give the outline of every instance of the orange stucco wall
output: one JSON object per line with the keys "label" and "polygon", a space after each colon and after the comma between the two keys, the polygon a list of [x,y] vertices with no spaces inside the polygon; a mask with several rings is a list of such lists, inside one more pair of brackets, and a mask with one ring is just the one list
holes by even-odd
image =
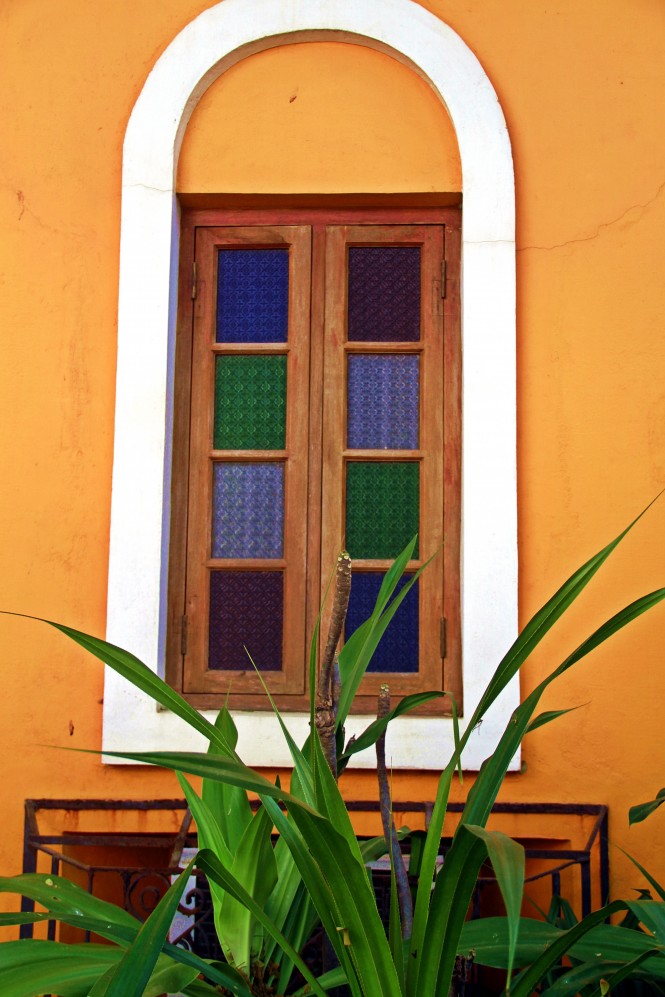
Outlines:
{"label": "orange stucco wall", "polygon": [[431,88],[413,72],[386,55],[358,45],[322,42],[285,46],[252,56],[230,69],[207,90],[189,121],[179,160],[177,190],[183,193],[256,193],[422,192],[461,191],[461,168],[453,124]]}
{"label": "orange stucco wall", "polygon": [[[425,5],[454,28],[477,55],[497,90],[513,144],[517,182],[520,610],[523,623],[569,572],[611,537],[662,488],[665,476],[665,336],[663,129],[665,10],[660,1],[560,0],[544,7],[525,0],[431,0]],[[91,4],[84,0],[26,0],[3,7],[0,88],[4,98],[0,202],[1,453],[2,457],[0,608],[61,620],[92,633],[104,634],[113,430],[121,155],[126,120],[152,64],[181,28],[209,3],[175,0]],[[460,173],[450,122],[425,83],[384,56],[328,42],[270,51],[235,68],[204,97],[190,124],[177,181],[182,191],[281,192],[459,191]],[[610,803],[612,838],[665,880],[661,815],[628,833],[626,813],[630,804],[649,798],[662,784],[663,608],[637,622],[560,682],[546,699],[547,708],[583,707],[526,739],[523,773],[509,776],[501,798],[516,801],[589,801]],[[42,745],[97,748],[101,735],[102,668],[42,624],[7,617],[1,622],[2,660],[0,873],[20,871],[24,797],[165,797],[178,795],[176,780],[164,772],[102,767],[96,755],[62,755]],[[525,692],[605,617],[639,594],[664,583],[665,506],[659,501],[523,673]],[[433,796],[432,774],[397,773],[393,789],[402,798]],[[614,894],[640,884],[617,850],[612,853]],[[365,775],[347,779],[347,794],[366,798],[374,789]]]}

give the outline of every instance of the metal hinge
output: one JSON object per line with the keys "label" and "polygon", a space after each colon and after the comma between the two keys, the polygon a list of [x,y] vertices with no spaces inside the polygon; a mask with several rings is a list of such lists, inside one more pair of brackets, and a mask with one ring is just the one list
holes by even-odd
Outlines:
{"label": "metal hinge", "polygon": [[187,652],[187,616],[183,614],[181,621],[181,654],[184,656]]}
{"label": "metal hinge", "polygon": [[441,276],[441,296],[444,300],[446,297],[447,268],[447,261],[442,259]]}
{"label": "metal hinge", "polygon": [[191,294],[192,300],[196,299],[197,293],[197,265],[195,260],[192,265],[192,290]]}
{"label": "metal hinge", "polygon": [[446,617],[440,619],[440,648],[441,658],[444,659],[447,657],[447,646],[446,623]]}

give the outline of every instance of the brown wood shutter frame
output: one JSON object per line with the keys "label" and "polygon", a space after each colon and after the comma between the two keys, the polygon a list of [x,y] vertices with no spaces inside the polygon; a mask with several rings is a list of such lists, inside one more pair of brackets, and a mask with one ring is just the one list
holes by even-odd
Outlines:
{"label": "brown wood shutter frame", "polygon": [[[455,209],[353,212],[298,211],[188,211],[183,228],[178,341],[176,345],[176,382],[166,678],[200,709],[220,706],[230,685],[232,706],[265,710],[269,704],[251,667],[246,672],[207,670],[208,574],[217,564],[209,557],[212,460],[286,460],[285,507],[285,603],[283,671],[263,674],[281,709],[307,710],[307,649],[326,579],[343,539],[344,467],[351,454],[346,451],[346,354],[386,352],[385,344],[348,344],[345,333],[346,249],[349,245],[418,245],[422,247],[422,342],[390,345],[388,352],[417,352],[422,358],[420,447],[407,455],[421,466],[421,559],[429,557],[443,543],[442,551],[422,576],[420,587],[420,673],[387,675],[394,697],[427,688],[449,688],[461,704],[462,685],[459,630],[460,344],[459,315],[459,212]],[[215,344],[215,298],[217,250],[224,245],[290,246],[289,344],[255,346]],[[211,450],[215,356],[225,353],[286,353],[288,366],[286,451],[281,452],[218,452]],[[386,675],[367,675],[356,704],[359,711],[375,712],[377,687]],[[224,561],[224,569],[264,567],[262,561]],[[448,702],[439,700],[421,712],[450,713]],[[385,567],[383,562],[358,564],[357,570]],[[445,660],[442,656],[442,620],[446,621]],[[442,287],[442,260],[446,261],[447,287]],[[193,290],[192,258],[196,259],[196,286]],[[390,450],[381,452],[383,460],[394,456]]]}

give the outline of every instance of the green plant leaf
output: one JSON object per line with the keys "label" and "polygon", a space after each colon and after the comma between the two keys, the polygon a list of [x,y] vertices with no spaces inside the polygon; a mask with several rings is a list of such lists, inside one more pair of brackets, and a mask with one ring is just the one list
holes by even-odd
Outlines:
{"label": "green plant leaf", "polygon": [[402,935],[402,927],[396,876],[392,853],[392,849],[389,849],[391,875],[389,921],[389,928],[388,937],[393,960],[399,980],[400,993],[404,993],[405,983],[405,965],[406,947]]}
{"label": "green plant leaf", "polygon": [[384,578],[375,607],[369,619],[356,630],[345,643],[338,657],[341,683],[341,690],[337,720],[338,727],[343,726],[368,665],[382,637],[400,606],[422,573],[437,555],[433,555],[413,573],[387,606],[388,600],[393,592],[410,559],[417,537],[416,536],[393,563]]}
{"label": "green plant leaf", "polygon": [[344,972],[353,997],[362,997],[354,967],[349,952],[340,939],[337,929],[340,922],[336,899],[327,878],[307,846],[299,829],[295,825],[291,816],[283,813],[276,801],[266,797],[263,802],[280,836],[279,841],[283,841],[291,853],[318,915]]}
{"label": "green plant leaf", "polygon": [[24,940],[4,943],[0,947],[0,993],[5,997],[33,997],[37,994],[56,993],[61,997],[86,997],[98,978],[119,962],[123,952],[118,947],[87,943],[80,945],[64,945],[56,942],[36,940]]}
{"label": "green plant leaf", "polygon": [[247,653],[250,661],[259,679],[279,724],[291,755],[299,786],[302,791],[303,797],[310,806],[315,806],[315,794],[312,776],[312,772],[303,752],[301,752],[285,724],[260,671],[255,664],[248,651]]}
{"label": "green plant leaf", "polygon": [[[282,932],[289,940],[295,951],[302,952],[305,945],[311,936],[318,922],[318,918],[305,887],[298,874],[298,887],[290,908],[286,914],[281,927]],[[294,969],[294,965],[288,954],[282,952],[275,943],[276,957],[270,961],[266,950],[265,962],[272,961],[279,969],[279,976],[276,990],[280,993],[286,992]]]}
{"label": "green plant leaf", "polygon": [[0,915],[0,927],[18,926],[24,924],[37,923],[54,919],[45,913],[25,912],[11,912],[7,913],[3,912]]}
{"label": "green plant leaf", "polygon": [[629,813],[629,826],[638,823],[644,820],[665,802],[665,788],[662,788],[657,794],[655,799],[645,803],[636,805],[630,808]]}
{"label": "green plant leaf", "polygon": [[422,847],[418,849],[418,882],[414,907],[413,927],[409,955],[407,962],[406,991],[407,997],[419,997],[418,982],[423,957],[432,960],[435,953],[426,953],[424,948],[436,863],[451,784],[459,755],[456,753],[455,758],[450,761],[440,776],[430,822]]}
{"label": "green plant leaf", "polygon": [[609,543],[574,572],[567,580],[531,619],[503,658],[495,672],[476,709],[470,726],[474,727],[546,634],[580,594],[620,543],[651,506],[652,501],[636,518]]}
{"label": "green plant leaf", "polygon": [[[381,856],[389,854],[384,834],[370,839],[359,842],[362,859],[365,865],[380,858]],[[412,834],[411,830],[407,826],[402,826],[396,830],[396,838],[400,842]]]}
{"label": "green plant leaf", "polygon": [[[290,794],[238,760],[229,757],[188,752],[122,752],[104,751],[105,755],[146,763],[238,786],[248,791],[280,800],[288,804],[296,804],[300,807],[310,809],[306,803]],[[85,749],[65,749],[87,753],[99,754]]]}
{"label": "green plant leaf", "polygon": [[599,986],[601,993],[611,993],[612,989],[628,977],[636,975],[635,971],[654,954],[658,955],[658,950],[648,950],[621,967],[619,963],[605,961],[601,962],[583,963],[575,967],[567,969],[554,983],[543,992],[543,997],[575,997],[586,986]]}
{"label": "green plant leaf", "polygon": [[[15,877],[0,878],[0,892],[15,893],[29,898],[47,908],[47,914],[8,914],[5,921],[0,923],[17,924],[41,921],[56,920],[109,939],[124,948],[134,940],[142,923],[124,910],[97,898],[75,884],[61,877],[38,874],[25,874]],[[224,966],[220,969],[211,968],[209,963],[187,950],[170,944],[163,945],[163,952],[175,961],[195,969],[197,973],[202,973],[240,997],[250,997],[245,980],[230,967]],[[0,946],[1,953],[5,946]]]}
{"label": "green plant leaf", "polygon": [[[420,960],[424,956],[431,960],[433,954],[424,950],[424,937],[427,929],[430,898],[430,887],[433,880],[436,860],[453,770],[457,766],[469,737],[484,715],[538,644],[591,580],[616,547],[644,513],[641,513],[628,527],[571,575],[568,579],[530,620],[499,664],[472,717],[456,751],[455,756],[441,774],[421,862],[422,871],[417,891],[407,981],[407,997],[419,997]],[[513,746],[504,743],[503,759],[513,749],[505,765],[506,769],[523,735],[521,731]],[[494,795],[483,790],[476,794],[477,798],[484,797],[493,804]],[[475,816],[469,818],[470,822],[481,825],[486,821]],[[496,758],[495,769],[503,768],[503,760]],[[495,792],[502,780],[502,774]]]}
{"label": "green plant leaf", "polygon": [[338,725],[343,725],[345,722],[363,676],[381,638],[395,613],[429,561],[414,573],[388,606],[388,603],[413,553],[417,539],[417,535],[397,557],[385,575],[371,616],[348,639],[341,650],[338,658],[342,690],[338,707]]}
{"label": "green plant leaf", "polygon": [[[369,887],[365,869],[352,852],[346,837],[339,833],[328,821],[302,808],[292,808],[291,815],[317,864],[325,873],[340,921],[336,928],[343,938],[358,979],[362,984],[362,997],[398,997],[400,992],[398,979],[383,926],[379,917],[375,900]],[[308,878],[304,874],[303,878],[309,887]]]}
{"label": "green plant leaf", "polygon": [[251,913],[275,939],[283,950],[287,952],[315,993],[321,997],[325,997],[325,993],[319,985],[306,965],[287,939],[282,934],[267,916],[262,908],[237,880],[229,870],[225,869],[214,854],[208,850],[204,850],[197,855],[198,867],[202,869],[210,879],[218,883],[225,891],[248,909]]}
{"label": "green plant leaf", "polygon": [[314,781],[317,808],[318,812],[328,819],[332,827],[345,838],[351,854],[365,874],[364,863],[357,838],[347,808],[335,779],[324,756],[317,732],[313,738],[314,744]]}
{"label": "green plant leaf", "polygon": [[[141,997],[162,997],[166,991],[173,992],[180,992],[196,978],[196,970],[175,963],[160,954],[157,959],[155,966],[141,993]],[[109,968],[96,982],[89,992],[88,997],[106,997],[110,993],[114,978],[118,971],[118,965]]]}
{"label": "green plant leaf", "polygon": [[[230,851],[234,853],[245,830],[252,818],[252,812],[245,791],[238,787],[203,778],[201,797],[213,815]],[[239,733],[229,711],[225,705],[219,712],[215,721],[215,726],[224,740],[235,753]],[[216,744],[211,741],[207,752],[212,755],[219,754]]]}
{"label": "green plant leaf", "polygon": [[373,746],[392,720],[435,698],[442,698],[446,693],[439,691],[428,691],[405,696],[385,717],[373,721],[351,744],[347,746],[340,758],[340,762],[346,761],[354,754]]}
{"label": "green plant leaf", "polygon": [[509,990],[517,943],[523,894],[525,870],[525,852],[523,846],[500,831],[489,831],[484,828],[471,825],[465,825],[466,830],[480,839],[485,844],[504,902],[508,918],[509,935],[508,942],[508,971],[507,990]]}
{"label": "green plant leaf", "polygon": [[201,979],[195,979],[182,990],[183,997],[220,997],[220,992],[218,988],[208,983]]}
{"label": "green plant leaf", "polygon": [[555,720],[564,715],[581,708],[581,706],[570,708],[543,712],[533,719],[526,729],[525,734],[527,734]]}
{"label": "green plant leaf", "polygon": [[[103,997],[142,997],[155,968],[165,943],[183,891],[191,874],[195,862],[194,858],[185,868],[158,903],[148,918],[143,924],[128,949],[124,952],[103,993]],[[190,969],[191,975],[186,982],[190,982],[198,974]]]}
{"label": "green plant leaf", "polygon": [[[328,971],[316,980],[325,991],[342,986],[346,983],[346,977],[341,967],[337,967]],[[293,992],[292,997],[308,997],[309,993],[308,984]]]}
{"label": "green plant leaf", "polygon": [[[459,755],[458,750],[442,775],[424,849],[423,870],[417,892],[408,981],[409,997],[415,997],[422,989],[443,995],[450,982],[454,960],[450,946],[459,935],[465,915],[464,893],[461,888],[461,879],[450,892],[447,885],[448,877],[457,874],[465,878],[468,905],[474,885],[467,873],[471,859],[469,846],[456,835],[446,859],[445,869],[438,878],[430,904],[428,884],[433,876],[434,867],[453,767]],[[478,777],[469,793],[461,821],[484,827],[511,760],[519,745],[543,693],[552,681],[628,623],[660,602],[665,596],[665,589],[659,589],[635,601],[608,620],[580,645],[548,676],[536,688],[514,712],[495,752],[482,764]],[[461,751],[473,728],[471,724],[462,738]],[[438,974],[436,988],[432,975],[436,965]],[[457,849],[463,850],[458,864],[456,858]],[[422,959],[427,965],[423,977]],[[425,945],[426,933],[431,941]],[[615,548],[609,544],[605,551]]]}
{"label": "green plant leaf", "polygon": [[652,932],[654,936],[661,946],[665,945],[665,903],[650,900],[627,900],[626,904],[630,911],[637,916],[643,925]]}
{"label": "green plant leaf", "polygon": [[[234,857],[231,872],[235,879],[253,899],[257,905],[263,909],[277,881],[277,868],[271,838],[273,824],[264,808],[260,807],[247,828]],[[239,902],[227,892],[223,897],[220,915],[220,920],[226,943],[232,955],[232,963],[241,971],[249,972],[252,962],[252,955],[258,958],[263,932],[258,930],[259,941],[255,937],[257,926],[252,913],[243,902]]]}
{"label": "green plant leaf", "polygon": [[233,861],[233,853],[223,835],[216,818],[207,804],[196,792],[181,772],[177,771],[176,775],[197,827],[198,843],[200,848],[209,848],[217,854],[225,865],[230,866]]}
{"label": "green plant leaf", "polygon": [[665,887],[661,886],[642,865],[627,852],[619,846],[617,846],[636,867],[653,888],[663,901],[665,901]]}
{"label": "green plant leaf", "polygon": [[442,867],[435,880],[424,937],[424,951],[420,960],[420,970],[418,978],[418,992],[430,994],[434,997],[447,997],[451,982],[459,933],[466,917],[470,900],[480,868],[486,856],[486,845],[479,837],[469,833],[462,827],[457,831],[451,848]]}
{"label": "green plant leaf", "polygon": [[[234,857],[211,810],[180,772],[176,772],[178,780],[197,827],[198,845],[200,849],[207,848],[212,850],[227,867],[232,867]],[[224,898],[224,891],[214,882],[210,887],[211,898],[213,906],[213,914],[217,936],[227,962],[233,962],[221,915],[222,902]]]}
{"label": "green plant leaf", "polygon": [[653,950],[642,953],[630,962],[616,970],[613,974],[607,977],[607,993],[610,993],[619,984],[630,977],[635,975],[636,970],[653,955],[658,956],[661,954],[657,949],[651,949]]}
{"label": "green plant leaf", "polygon": [[225,754],[234,755],[233,751],[213,725],[133,654],[104,640],[84,633],[56,622],[24,614],[8,613],[0,611],[4,615],[12,615],[43,622],[64,634],[119,674],[162,706],[175,714],[213,743]]}
{"label": "green plant leaf", "polygon": [[[562,929],[546,922],[528,918],[521,918],[515,960],[516,966],[530,966],[554,945],[558,945],[560,952],[583,962],[611,962],[622,964],[655,947],[654,938],[642,932],[607,923],[589,923],[575,936],[570,934],[571,929]],[[459,954],[467,956],[472,953],[477,964],[503,969],[507,969],[508,953],[508,923],[506,917],[487,917],[465,922],[458,946]],[[665,955],[661,955],[655,964],[657,976],[665,978]],[[625,909],[625,904],[617,901],[618,909]],[[665,947],[660,948],[661,953],[665,953]]]}
{"label": "green plant leaf", "polygon": [[93,896],[79,886],[63,877],[36,873],[27,873],[12,877],[0,877],[0,893],[9,893],[22,895],[38,903],[51,913],[53,917],[71,924],[81,924],[82,917],[93,918],[96,923],[103,924],[125,926],[134,934],[139,930],[142,923],[123,909]]}
{"label": "green plant leaf", "polygon": [[619,900],[588,915],[572,928],[567,931],[561,933],[559,938],[551,943],[547,949],[523,972],[511,991],[512,997],[530,997],[534,989],[549,971],[560,962],[563,955],[572,950],[574,943],[588,933],[590,929],[601,924],[614,913],[626,909],[626,905]]}

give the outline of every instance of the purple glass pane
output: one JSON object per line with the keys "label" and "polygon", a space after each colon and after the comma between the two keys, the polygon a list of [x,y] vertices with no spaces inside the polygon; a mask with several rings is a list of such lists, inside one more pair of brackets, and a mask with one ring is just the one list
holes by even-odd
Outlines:
{"label": "purple glass pane", "polygon": [[288,335],[288,283],[289,249],[221,249],[218,255],[217,326],[216,341],[228,343],[265,343],[286,342]]}
{"label": "purple glass pane", "polygon": [[209,658],[207,667],[213,670],[226,669],[244,671],[253,669],[245,648],[260,671],[277,671],[282,669],[283,577],[282,572],[234,571],[215,571],[211,573],[210,588]]}
{"label": "purple glass pane", "polygon": [[213,471],[212,558],[281,558],[283,553],[284,464],[272,463],[215,463]]}
{"label": "purple glass pane", "polygon": [[[419,628],[418,581],[409,591],[383,635],[367,670],[369,672],[416,673],[418,669],[419,644],[418,637]],[[384,574],[379,572],[357,572],[353,575],[350,598],[345,627],[346,640],[370,616],[374,608]],[[407,575],[398,583],[397,592],[409,580]]]}
{"label": "purple glass pane", "polygon": [[352,449],[417,449],[419,441],[419,357],[414,355],[379,355],[350,355],[348,359],[348,413],[347,446]]}
{"label": "purple glass pane", "polygon": [[414,342],[420,340],[420,247],[350,247],[348,263],[348,341]]}

